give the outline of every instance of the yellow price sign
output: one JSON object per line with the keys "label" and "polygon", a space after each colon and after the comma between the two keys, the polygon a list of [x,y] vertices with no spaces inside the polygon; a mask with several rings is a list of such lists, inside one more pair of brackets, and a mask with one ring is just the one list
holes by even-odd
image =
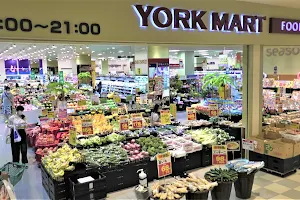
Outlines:
{"label": "yellow price sign", "polygon": [[50,96],[49,99],[49,101],[55,101],[56,97],[55,99],[55,96]]}
{"label": "yellow price sign", "polygon": [[79,100],[78,102],[78,106],[85,106],[86,104],[86,100]]}
{"label": "yellow price sign", "polygon": [[54,111],[49,111],[47,115],[48,118],[51,119],[55,118],[55,114]]}
{"label": "yellow price sign", "polygon": [[175,119],[177,119],[177,108],[176,104],[170,104],[170,112]]}
{"label": "yellow price sign", "polygon": [[158,173],[158,177],[164,177],[169,175],[172,174],[172,169],[171,156],[169,152],[168,152],[161,154],[157,154],[156,159],[157,157],[157,165]]}
{"label": "yellow price sign", "polygon": [[171,124],[170,110],[161,110],[160,112],[161,124]]}
{"label": "yellow price sign", "polygon": [[137,68],[135,69],[136,75],[141,75],[142,73],[142,69],[141,68]]}
{"label": "yellow price sign", "polygon": [[119,95],[114,95],[113,98],[114,102],[117,103],[121,103],[121,99]]}
{"label": "yellow price sign", "polygon": [[76,145],[76,141],[77,135],[76,128],[72,126],[71,128],[70,126],[69,135],[69,143],[74,146]]}
{"label": "yellow price sign", "polygon": [[227,161],[228,156],[227,158],[228,151],[227,153],[227,145],[213,145],[212,148],[212,164],[215,165],[224,165],[228,162]]}
{"label": "yellow price sign", "polygon": [[210,117],[214,117],[218,116],[219,109],[218,108],[218,104],[209,104],[209,115]]}
{"label": "yellow price sign", "polygon": [[140,118],[136,118],[132,120],[133,128],[136,129],[141,129],[143,126],[143,122],[141,118],[139,119]]}
{"label": "yellow price sign", "polygon": [[43,109],[42,112],[42,116],[47,116],[48,114],[48,110],[47,109]]}
{"label": "yellow price sign", "polygon": [[196,120],[196,112],[195,108],[189,107],[187,108],[186,109],[187,115],[187,119],[190,120]]}

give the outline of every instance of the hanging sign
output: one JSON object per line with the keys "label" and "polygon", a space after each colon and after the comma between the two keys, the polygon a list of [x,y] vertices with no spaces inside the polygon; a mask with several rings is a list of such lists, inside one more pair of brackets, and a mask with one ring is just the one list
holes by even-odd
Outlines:
{"label": "hanging sign", "polygon": [[170,112],[175,119],[177,119],[177,109],[176,104],[170,104]]}
{"label": "hanging sign", "polygon": [[171,160],[171,156],[170,152],[168,152],[161,154],[157,154],[156,158],[157,160],[158,177],[164,177],[172,174],[172,167]]}
{"label": "hanging sign", "polygon": [[86,100],[78,100],[78,106],[85,106],[86,104]]}
{"label": "hanging sign", "polygon": [[77,135],[76,128],[72,126],[71,125],[69,132],[69,143],[74,146],[76,146],[76,139]]}
{"label": "hanging sign", "polygon": [[63,84],[64,82],[64,78],[63,71],[59,71],[59,83]]}
{"label": "hanging sign", "polygon": [[227,150],[230,151],[240,151],[240,141],[228,141],[226,142],[227,148]]}
{"label": "hanging sign", "polygon": [[82,134],[85,135],[89,135],[93,134],[93,128],[92,121],[90,120],[82,120]]}
{"label": "hanging sign", "polygon": [[170,111],[171,110],[162,110],[160,111],[160,115],[161,123],[162,125],[171,124]]}
{"label": "hanging sign", "polygon": [[142,114],[140,113],[135,113],[137,114],[132,114],[131,117],[132,117],[132,121],[133,129],[141,129],[143,126]]}
{"label": "hanging sign", "polygon": [[186,110],[187,114],[187,118],[189,121],[194,120],[196,120],[196,112],[195,108],[189,107],[187,107]]}
{"label": "hanging sign", "polygon": [[47,115],[48,118],[51,119],[55,118],[55,114],[54,111],[49,111]]}
{"label": "hanging sign", "polygon": [[128,116],[124,115],[120,116],[119,115],[120,123],[120,131],[125,131],[129,129],[129,121]]}
{"label": "hanging sign", "polygon": [[99,105],[100,102],[99,97],[98,95],[92,95],[91,97],[92,105]]}
{"label": "hanging sign", "polygon": [[214,117],[218,116],[218,104],[209,104],[209,115],[210,117]]}
{"label": "hanging sign", "polygon": [[212,165],[223,165],[227,164],[227,145],[213,145],[212,148]]}
{"label": "hanging sign", "polygon": [[254,141],[252,140],[246,139],[242,139],[242,148],[246,150],[254,151]]}
{"label": "hanging sign", "polygon": [[147,96],[148,98],[147,94],[141,94],[140,97],[140,104],[147,104],[147,98],[148,100]]}
{"label": "hanging sign", "polygon": [[48,114],[48,110],[47,109],[43,109],[42,112],[42,116],[47,116]]}

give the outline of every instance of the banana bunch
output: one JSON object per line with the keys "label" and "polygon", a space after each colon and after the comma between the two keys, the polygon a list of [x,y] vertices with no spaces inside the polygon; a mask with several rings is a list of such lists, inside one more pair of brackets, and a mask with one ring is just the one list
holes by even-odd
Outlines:
{"label": "banana bunch", "polygon": [[175,182],[162,185],[161,185],[158,183],[154,184],[152,187],[152,194],[154,198],[154,199],[167,200],[173,200],[180,199],[184,194],[188,193],[188,191],[184,184],[181,184],[180,181],[175,181]]}
{"label": "banana bunch", "polygon": [[[184,186],[188,188],[189,192],[195,193],[196,192],[201,191],[199,192],[208,191],[212,189],[219,184],[216,182],[209,182],[206,180],[196,176],[192,174],[189,174],[187,178],[183,178],[177,179],[179,183],[184,185]],[[176,182],[175,183],[176,185]]]}

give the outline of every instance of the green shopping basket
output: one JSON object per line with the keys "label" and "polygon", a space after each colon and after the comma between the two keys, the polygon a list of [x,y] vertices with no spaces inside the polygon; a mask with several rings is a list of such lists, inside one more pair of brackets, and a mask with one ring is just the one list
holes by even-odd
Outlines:
{"label": "green shopping basket", "polygon": [[[5,164],[1,169],[0,167],[0,172],[7,172],[8,174],[10,183],[14,186],[20,181],[22,177],[25,170],[25,169],[29,168],[26,165],[18,163],[8,162],[10,163]],[[0,185],[2,185],[2,179],[0,175]]]}

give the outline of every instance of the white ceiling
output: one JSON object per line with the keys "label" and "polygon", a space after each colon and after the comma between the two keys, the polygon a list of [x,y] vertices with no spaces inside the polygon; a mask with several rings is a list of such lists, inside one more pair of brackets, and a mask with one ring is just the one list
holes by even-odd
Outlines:
{"label": "white ceiling", "polygon": [[[0,43],[0,59],[28,59],[33,60],[42,59],[55,60],[53,59],[66,60],[74,59],[78,56],[82,54],[87,54],[91,55],[92,59],[113,59],[119,56],[134,56],[136,51],[146,50],[147,46],[123,45],[114,44],[92,45],[82,45],[78,44],[74,45],[66,44],[42,44],[12,43]],[[218,56],[220,52],[225,52],[234,55],[238,51],[242,51],[242,46],[175,46],[169,46],[170,51],[170,55],[177,55],[181,51],[194,51],[195,55],[213,56]]]}
{"label": "white ceiling", "polygon": [[300,0],[235,0],[237,1],[241,1],[255,3],[271,5],[284,7],[295,8],[300,8]]}

